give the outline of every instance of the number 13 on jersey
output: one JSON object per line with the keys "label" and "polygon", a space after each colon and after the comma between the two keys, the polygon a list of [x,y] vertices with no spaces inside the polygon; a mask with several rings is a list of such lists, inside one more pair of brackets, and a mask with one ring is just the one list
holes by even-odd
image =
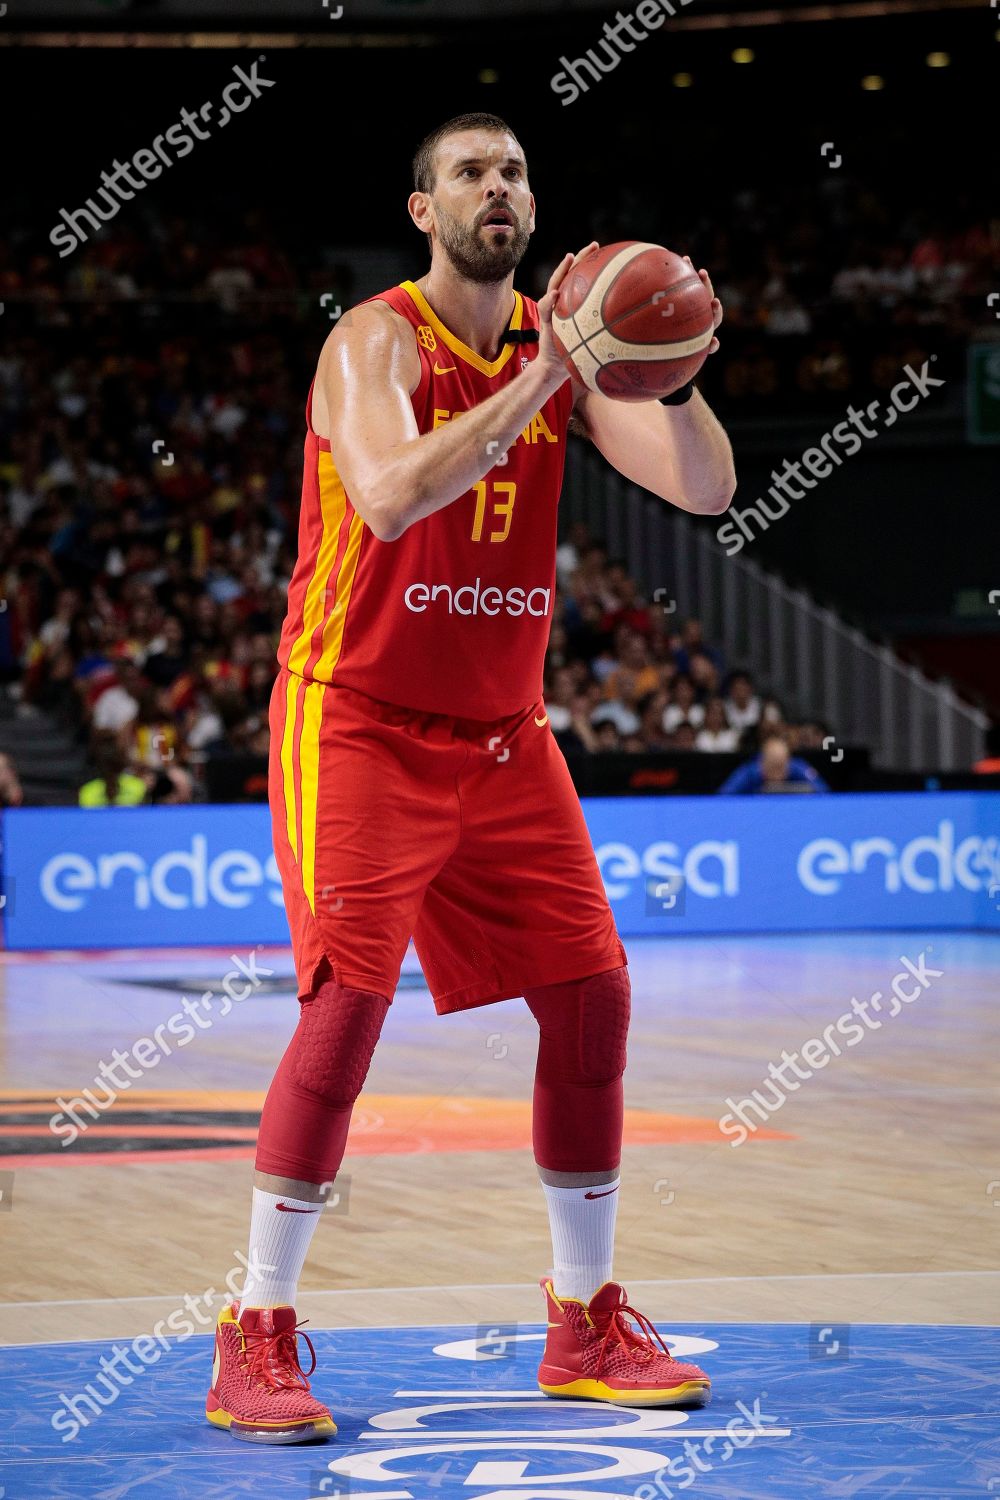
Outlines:
{"label": "number 13 on jersey", "polygon": [[[516,495],[516,483],[511,481],[491,481],[481,480],[475,484],[476,506],[471,538],[474,542],[483,540],[484,523],[486,519],[488,498],[490,503],[489,518],[491,525],[488,535],[489,542],[504,542],[508,537]],[[502,529],[496,529],[493,522],[502,522]],[[488,497],[488,489],[493,492]]]}

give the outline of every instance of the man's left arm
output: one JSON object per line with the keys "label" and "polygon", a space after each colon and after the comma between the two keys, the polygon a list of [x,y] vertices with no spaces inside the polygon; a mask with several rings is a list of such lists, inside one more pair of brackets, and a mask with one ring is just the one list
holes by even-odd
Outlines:
{"label": "man's left arm", "polygon": [[[720,423],[697,390],[685,404],[670,406],[656,401],[633,403],[618,401],[584,389],[576,398],[572,429],[582,430],[608,461],[626,478],[683,509],[696,514],[719,514],[727,509],[737,488],[731,445]],[[722,307],[713,290],[706,270],[697,272],[711,295],[715,328],[722,322]],[[708,353],[713,354],[719,347],[718,339],[713,337]]]}

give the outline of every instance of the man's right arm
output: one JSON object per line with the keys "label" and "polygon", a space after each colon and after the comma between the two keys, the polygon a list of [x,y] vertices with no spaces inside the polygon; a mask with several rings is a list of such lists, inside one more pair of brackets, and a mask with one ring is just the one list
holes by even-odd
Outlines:
{"label": "man's right arm", "polygon": [[396,540],[413,523],[446,507],[476,485],[569,375],[551,342],[551,311],[558,285],[573,259],[567,255],[554,272],[545,298],[540,302],[541,336],[538,356],[517,377],[476,407],[429,433],[420,434],[409,397],[419,381],[419,357],[412,327],[384,304],[370,303],[354,308],[329,337],[320,358],[314,395],[314,429],[329,438],[334,461],[352,503],[376,537],[385,542]]}

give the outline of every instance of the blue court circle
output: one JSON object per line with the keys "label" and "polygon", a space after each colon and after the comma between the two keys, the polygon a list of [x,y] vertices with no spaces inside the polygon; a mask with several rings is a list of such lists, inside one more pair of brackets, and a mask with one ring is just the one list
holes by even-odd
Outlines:
{"label": "blue court circle", "polygon": [[593,1404],[546,1401],[534,1388],[542,1326],[523,1325],[332,1330],[314,1333],[319,1362],[313,1388],[332,1408],[340,1429],[336,1441],[307,1447],[259,1449],[233,1440],[203,1421],[203,1401],[212,1363],[209,1333],[178,1340],[138,1374],[68,1442],[69,1417],[55,1430],[52,1415],[100,1375],[99,1359],[131,1345],[124,1340],[0,1348],[0,1384],[10,1425],[0,1475],[3,1496],[83,1500],[224,1500],[251,1494],[271,1500],[379,1496],[521,1500],[617,1497],[663,1500],[686,1494],[740,1500],[824,1500],[1000,1496],[1000,1329],[976,1326],[673,1325],[679,1353],[703,1361],[714,1379],[712,1405],[685,1413],[643,1413]]}

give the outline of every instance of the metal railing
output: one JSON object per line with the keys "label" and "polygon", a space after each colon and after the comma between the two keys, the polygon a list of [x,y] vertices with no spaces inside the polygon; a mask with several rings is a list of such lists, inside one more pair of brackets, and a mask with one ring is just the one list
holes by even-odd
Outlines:
{"label": "metal railing", "polygon": [[728,665],[748,667],[763,690],[775,694],[795,716],[822,718],[840,743],[868,745],[874,765],[901,770],[966,770],[983,755],[989,716],[960,698],[947,680],[934,681],[800,590],[791,588],[752,560],[728,555],[715,539],[716,520],[697,521],[625,480],[583,443],[571,442],[562,501],[563,526],[579,520],[606,541],[610,555],[625,558],[644,595],[678,617],[695,616],[702,621],[706,640],[722,645]]}

